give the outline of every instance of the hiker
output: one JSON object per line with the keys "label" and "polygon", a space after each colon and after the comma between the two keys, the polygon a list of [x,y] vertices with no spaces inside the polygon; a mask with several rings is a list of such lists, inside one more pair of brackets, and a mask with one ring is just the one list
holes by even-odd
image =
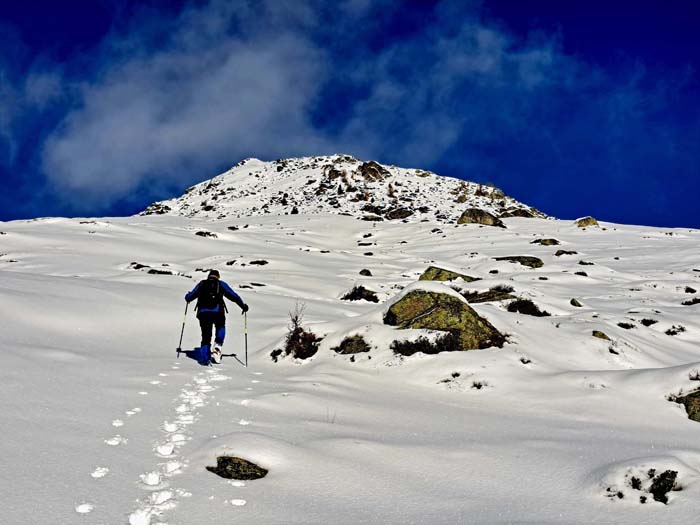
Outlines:
{"label": "hiker", "polygon": [[[202,333],[200,351],[201,361],[209,362],[210,357],[216,364],[221,361],[221,350],[225,337],[225,315],[227,311],[224,301],[224,297],[236,303],[241,309],[243,314],[249,310],[249,306],[232,289],[226,282],[220,280],[219,270],[212,269],[209,273],[207,279],[199,282],[190,292],[186,294],[185,299],[188,303],[197,298],[197,316],[199,320]],[[216,329],[214,346],[210,353],[212,332],[213,325]]]}

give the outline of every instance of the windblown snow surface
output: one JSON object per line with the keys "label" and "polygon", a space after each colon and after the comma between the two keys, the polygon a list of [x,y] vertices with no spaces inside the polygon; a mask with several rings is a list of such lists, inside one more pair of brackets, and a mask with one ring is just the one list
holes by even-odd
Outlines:
{"label": "windblown snow surface", "polygon": [[[383,523],[697,523],[700,506],[700,424],[688,419],[683,406],[666,400],[669,395],[692,390],[700,383],[691,379],[700,368],[700,305],[684,305],[700,287],[700,231],[608,224],[582,229],[570,221],[536,218],[504,218],[507,229],[421,220],[369,222],[349,216],[321,212],[217,219],[169,215],[85,220],[56,218],[0,223],[0,302],[2,469],[0,492],[0,522],[44,524]],[[482,292],[498,284],[512,285],[516,296],[531,299],[551,317],[534,317],[506,311],[507,301],[471,305],[510,339],[503,348],[402,357],[391,354],[390,341],[421,335],[381,324],[383,314],[398,295],[419,286],[455,294],[450,286]],[[249,366],[244,368],[243,321],[235,304],[230,307],[225,353],[236,353],[214,368],[176,354],[184,307],[183,295],[215,267],[249,304]],[[273,363],[270,352],[281,347],[295,304],[305,304],[305,326],[324,338],[315,357],[303,362],[287,357]],[[223,453],[244,457],[270,470],[264,479],[244,482],[224,480],[205,470]],[[634,475],[648,488],[648,469],[678,471],[677,486],[665,505],[630,485]],[[478,282],[418,283],[417,278],[431,264],[482,278]],[[331,351],[345,335],[363,334],[373,349],[352,359]],[[358,283],[378,293],[380,303],[343,301],[340,297]],[[530,254],[544,260],[537,270],[493,257]],[[198,345],[199,327],[190,309],[182,348]],[[538,238],[557,238],[560,246],[530,244]],[[592,337],[593,329],[607,333],[611,342]],[[576,251],[574,255],[554,256],[556,249]],[[641,319],[659,321],[646,327]]]}

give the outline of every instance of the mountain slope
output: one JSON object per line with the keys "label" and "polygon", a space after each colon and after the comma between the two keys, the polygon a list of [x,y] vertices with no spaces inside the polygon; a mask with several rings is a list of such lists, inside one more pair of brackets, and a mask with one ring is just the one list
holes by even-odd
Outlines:
{"label": "mountain slope", "polygon": [[440,222],[455,222],[464,208],[475,207],[500,215],[515,212],[544,217],[540,212],[504,195],[499,189],[419,170],[385,166],[372,161],[364,162],[347,155],[297,158],[266,162],[247,158],[225,173],[190,188],[179,198],[156,203],[148,207],[142,214],[174,214],[189,217],[223,218],[274,214],[279,215],[295,213],[308,214],[337,213],[373,220],[389,219],[434,220]]}
{"label": "mountain slope", "polygon": [[[261,206],[258,195],[240,196],[232,207],[200,212],[199,197],[190,192],[191,208],[159,215],[95,219],[46,219],[0,223],[0,383],[3,471],[0,494],[0,522],[116,524],[307,523],[695,523],[700,492],[700,423],[688,419],[684,407],[666,396],[695,389],[700,368],[700,305],[693,303],[700,289],[699,231],[609,224],[579,229],[571,220],[504,218],[507,229],[469,224],[448,226],[440,219],[368,222],[329,209],[280,217],[291,204],[269,205],[270,214],[236,218],[250,206]],[[540,318],[508,311],[509,300],[470,304],[509,340],[502,348],[402,357],[391,352],[391,342],[431,334],[384,325],[383,316],[396,297],[421,286],[457,297],[507,286],[552,315]],[[213,369],[176,354],[184,306],[183,295],[213,267],[249,302],[249,368],[244,367],[243,319],[232,305],[224,353],[236,353]],[[311,360],[271,359],[272,351],[282,346],[295,305],[305,304],[304,326],[324,339]],[[206,470],[223,453],[244,457],[270,470],[263,480],[240,482],[220,479]],[[677,491],[667,492],[668,504],[652,499],[652,480],[668,470],[677,472]],[[417,282],[429,265],[481,279],[477,281]],[[359,334],[367,338],[371,351],[351,356],[333,351],[344,337]],[[357,284],[376,292],[379,303],[340,299]],[[191,348],[199,343],[199,326],[190,308],[182,347]],[[543,266],[534,268],[497,257],[536,256]],[[593,331],[605,332],[610,340],[593,337]],[[559,245],[533,243],[555,238]]]}

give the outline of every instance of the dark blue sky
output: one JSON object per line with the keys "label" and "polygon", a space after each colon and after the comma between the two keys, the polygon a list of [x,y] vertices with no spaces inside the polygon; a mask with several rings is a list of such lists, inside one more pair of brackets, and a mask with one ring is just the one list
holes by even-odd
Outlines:
{"label": "dark blue sky", "polygon": [[515,197],[563,219],[592,214],[603,220],[650,225],[700,227],[700,107],[699,101],[700,11],[697,1],[472,1],[300,0],[293,2],[235,0],[118,2],[114,0],[0,2],[0,175],[4,190],[0,195],[0,220],[52,215],[123,215],[137,212],[154,200],[179,195],[188,185],[211,177],[249,155],[265,159],[339,152],[496,185]]}

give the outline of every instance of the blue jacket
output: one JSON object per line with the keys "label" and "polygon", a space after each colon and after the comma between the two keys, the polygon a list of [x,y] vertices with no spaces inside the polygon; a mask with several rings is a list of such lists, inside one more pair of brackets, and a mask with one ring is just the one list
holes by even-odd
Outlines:
{"label": "blue jacket", "polygon": [[[242,309],[245,303],[242,299],[226,282],[219,280],[219,284],[223,292],[223,296],[239,305]],[[199,297],[198,296],[200,287],[204,281],[200,281],[192,290],[185,295],[185,299],[188,303]],[[210,312],[219,312],[222,307],[225,308],[225,306],[222,299],[221,303],[214,308],[202,309],[197,308],[199,313]]]}

